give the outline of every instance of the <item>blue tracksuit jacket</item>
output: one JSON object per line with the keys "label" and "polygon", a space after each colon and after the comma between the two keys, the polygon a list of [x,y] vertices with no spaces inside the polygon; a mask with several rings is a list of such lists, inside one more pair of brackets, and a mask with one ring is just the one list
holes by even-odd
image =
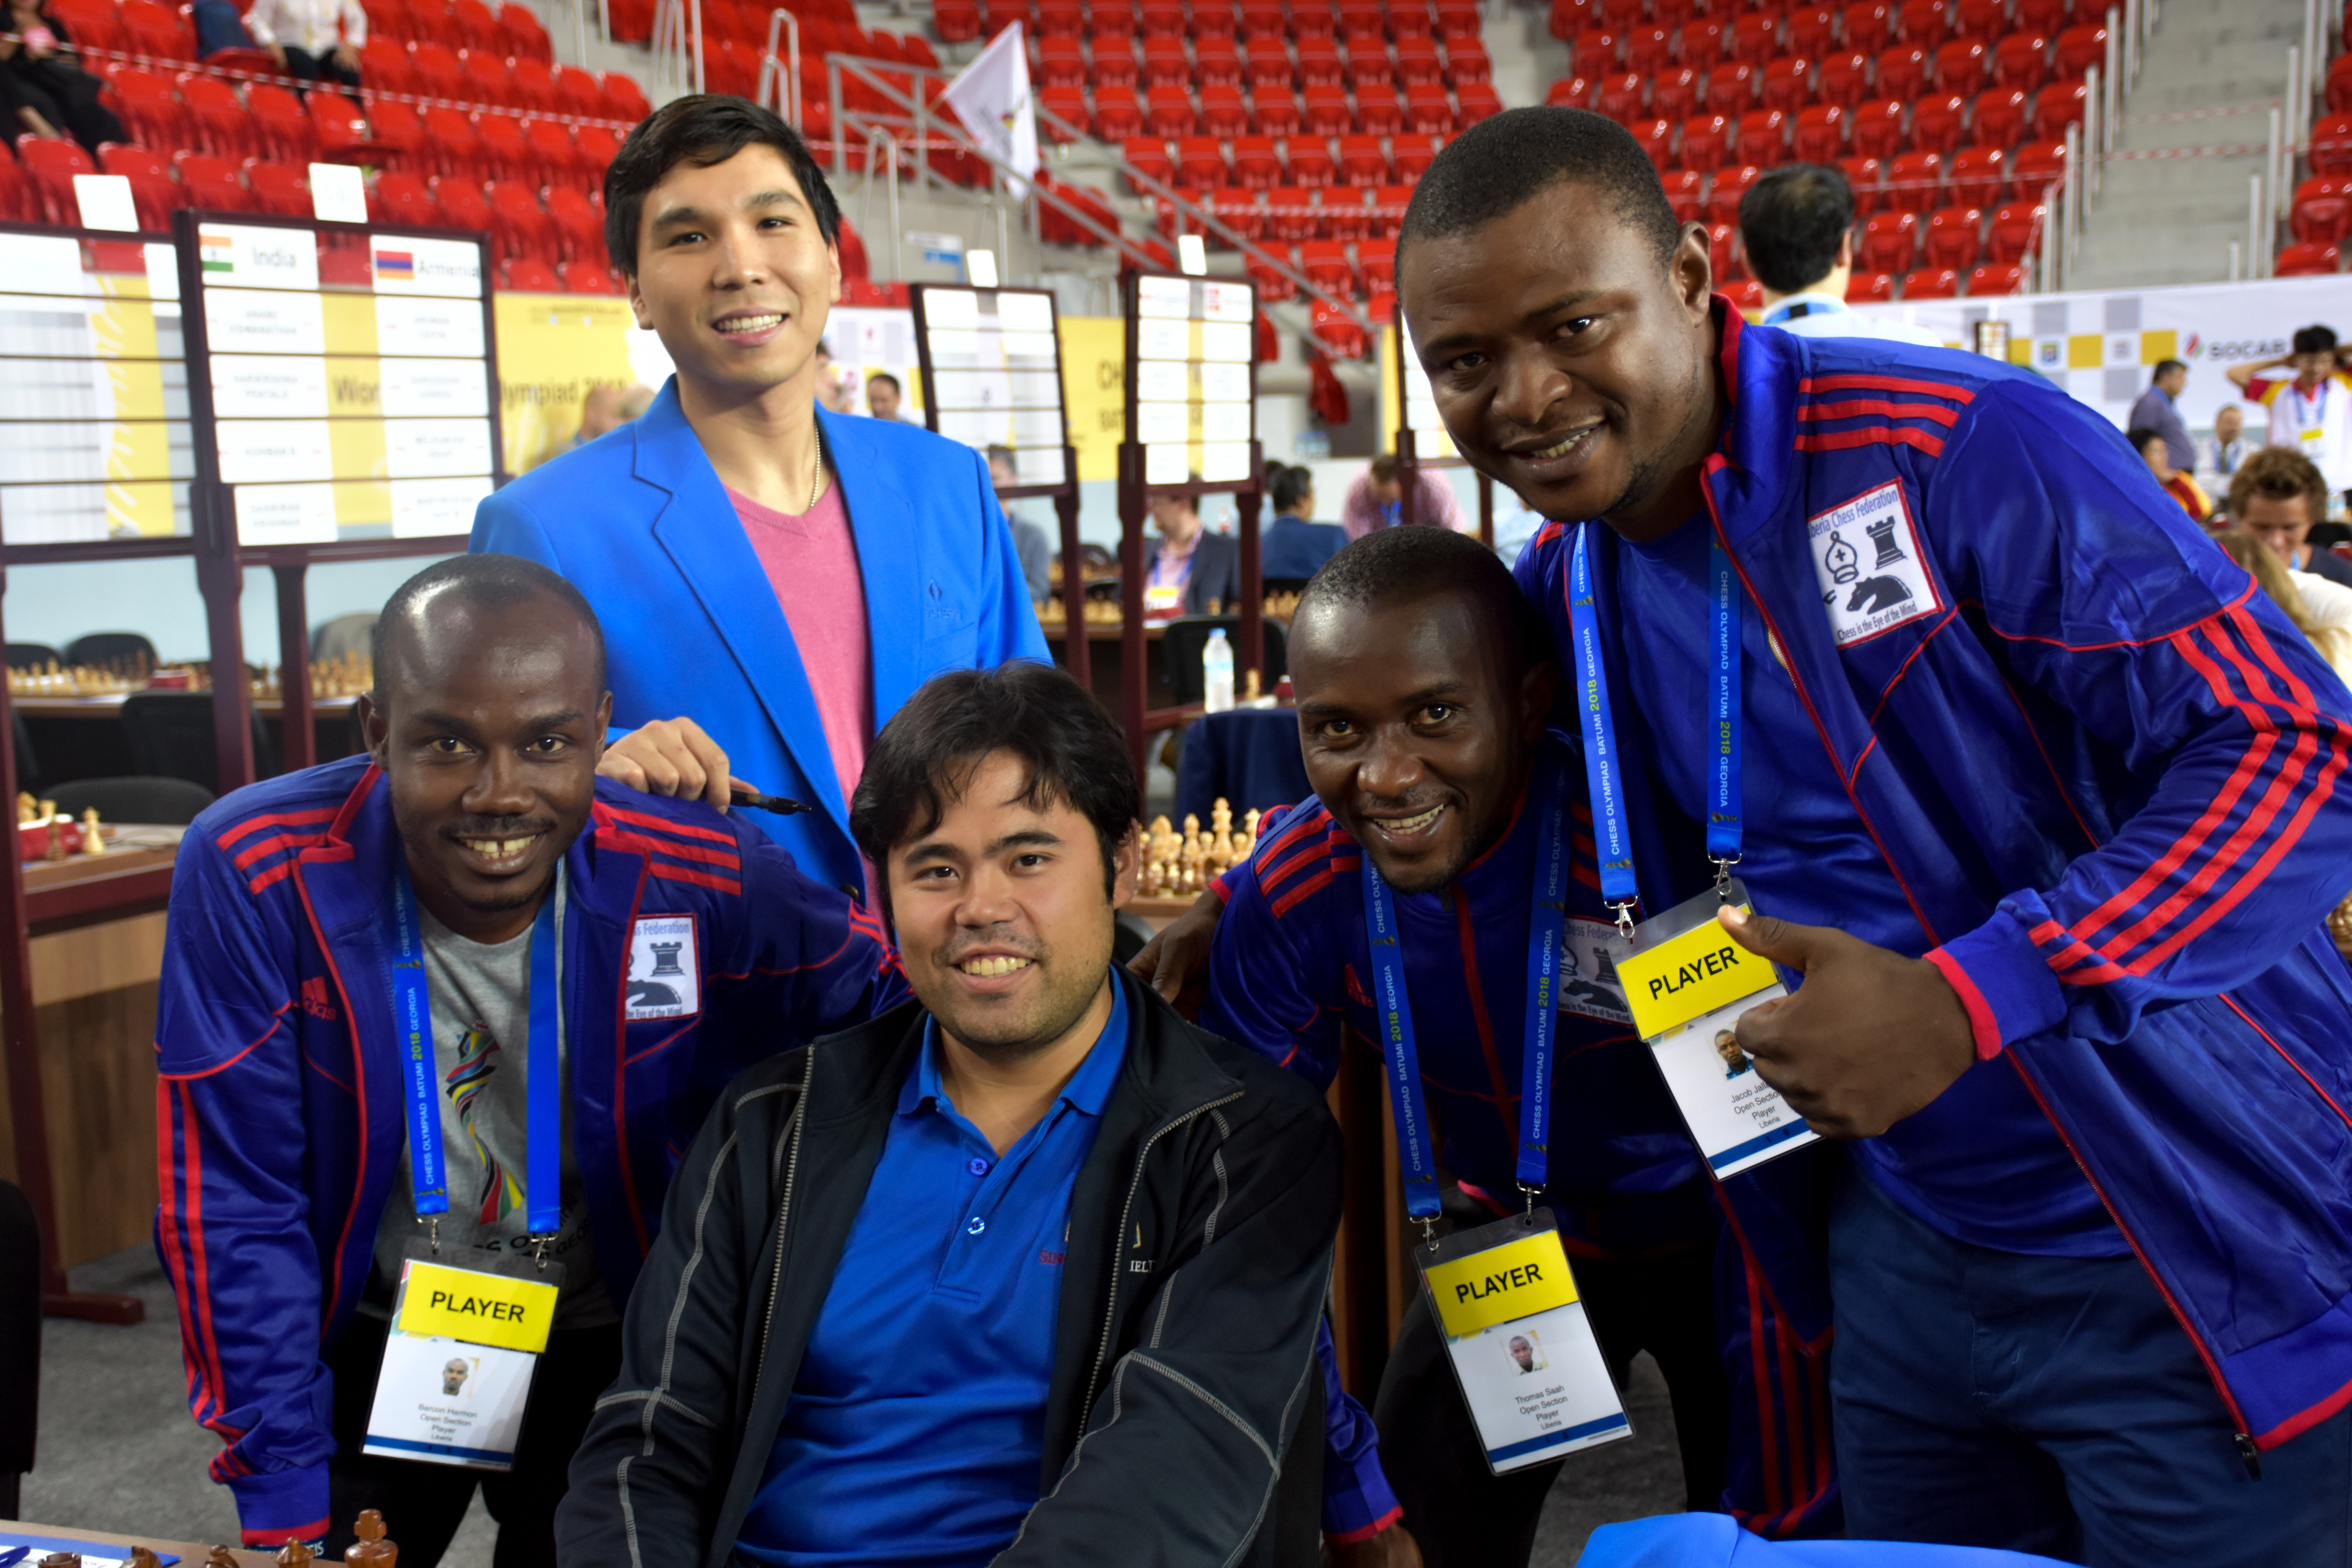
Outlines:
{"label": "blue tracksuit jacket", "polygon": [[[643,416],[518,479],[479,504],[469,548],[536,559],[572,581],[597,611],[607,640],[616,728],[688,715],[727,752],[736,778],[817,809],[806,815],[754,817],[810,876],[833,886],[864,886],[864,869],[848,830],[847,803],[857,781],[837,779],[813,690],[784,615],[721,483],[679,405],[674,376]],[[873,720],[877,731],[924,681],[940,671],[1049,658],[1010,533],[980,454],[913,426],[818,411],[820,436],[841,484],[862,571],[870,640]]]}
{"label": "blue tracksuit jacket", "polygon": [[[1647,1050],[1633,1033],[1618,988],[1591,972],[1592,942],[1614,925],[1601,899],[1580,756],[1558,739],[1545,748],[1545,764],[1566,770],[1571,867],[1568,907],[1586,962],[1561,975],[1553,1076],[1549,1204],[1572,1256],[1630,1258],[1700,1245],[1715,1249],[1719,1342],[1733,1399],[1727,1508],[1752,1529],[1771,1535],[1814,1534],[1839,1523],[1825,1393],[1827,1321],[1817,1228],[1792,1221],[1810,1208],[1820,1161],[1807,1152],[1713,1184]],[[1516,1208],[1529,898],[1538,856],[1539,812],[1523,790],[1508,831],[1445,892],[1394,897],[1423,1088],[1448,1173],[1496,1205]],[[1360,846],[1313,797],[1263,826],[1257,851],[1217,884],[1227,902],[1217,929],[1201,1023],[1328,1086],[1347,1032],[1377,1041]],[[1327,1437],[1325,1531],[1336,1540],[1360,1538],[1395,1517],[1360,1405],[1333,1412]],[[1780,1271],[1808,1284],[1784,1313],[1761,1258],[1795,1257]]]}
{"label": "blue tracksuit jacket", "polygon": [[[379,1225],[406,1140],[391,989],[394,889],[401,847],[383,775],[358,756],[236,790],[197,817],[177,856],[159,1006],[159,1251],[176,1294],[193,1414],[226,1441],[211,1473],[233,1489],[248,1543],[326,1532],[332,1389],[320,1353],[341,1336],[368,1279]],[[720,1088],[742,1068],[894,1004],[905,991],[879,923],[858,905],[799,874],[790,856],[735,816],[598,781],[592,824],[568,851],[563,1000],[573,1142],[600,1269],[616,1303],[625,1301],[657,1226],[669,1177]],[[622,994],[635,920],[683,914],[696,920],[703,1010],[690,1017],[626,1021]]]}
{"label": "blue tracksuit jacket", "polygon": [[[1864,919],[1853,935],[1937,963],[1967,1005],[1981,1057],[2006,1058],[2058,1131],[2196,1345],[2238,1430],[2258,1448],[2282,1444],[2352,1402],[2352,979],[2321,926],[2352,879],[2352,798],[2343,787],[2352,698],[2281,613],[2189,522],[2105,422],[2034,376],[1970,354],[1750,329],[1718,300],[1727,424],[1705,471],[1707,510],[1811,716],[1810,733],[1746,734],[1745,746],[1823,747],[1864,832],[1903,889],[1909,916]],[[1657,911],[1701,889],[1707,873],[1690,807],[1663,796],[1631,745],[1620,748],[1644,909]],[[1615,597],[1615,535],[1591,527],[1599,613],[1620,727],[1633,709],[1623,672],[1644,635]],[[1566,647],[1570,529],[1551,524],[1521,558],[1517,574]],[[1796,902],[1804,865],[1742,867],[1762,909]]]}

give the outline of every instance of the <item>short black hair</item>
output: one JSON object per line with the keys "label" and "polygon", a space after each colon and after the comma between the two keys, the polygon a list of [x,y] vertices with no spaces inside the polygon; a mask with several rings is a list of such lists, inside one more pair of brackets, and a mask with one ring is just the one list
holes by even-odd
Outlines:
{"label": "short black hair", "polygon": [[638,237],[645,196],[678,163],[689,161],[706,168],[725,162],[753,143],[772,146],[784,158],[808,203],[822,237],[829,245],[837,242],[840,222],[838,205],[821,168],[798,133],[773,111],[742,98],[718,94],[692,94],[673,100],[634,127],[604,174],[605,237],[611,265],[625,276],[636,276]]}
{"label": "short black hair", "polygon": [[1520,207],[1558,183],[1575,179],[1599,188],[1619,217],[1649,237],[1663,265],[1681,240],[1682,227],[1666,198],[1660,175],[1641,145],[1623,126],[1597,113],[1571,108],[1544,106],[1508,110],[1482,121],[1455,137],[1439,153],[1413,189],[1396,243],[1400,260],[1416,239],[1446,237],[1478,228]]}
{"label": "short black hair", "polygon": [[1841,242],[1853,225],[1854,197],[1843,172],[1825,164],[1790,163],[1767,170],[1742,197],[1738,208],[1739,226],[1748,271],[1764,287],[1780,294],[1801,293],[1826,278],[1835,267]]}
{"label": "short black hair", "polygon": [[538,596],[552,596],[571,609],[589,633],[595,651],[595,683],[600,694],[606,686],[605,644],[599,619],[584,596],[569,580],[538,562],[516,555],[486,552],[457,555],[433,563],[406,580],[386,601],[371,632],[371,654],[374,675],[373,702],[383,708],[385,674],[405,645],[415,639],[410,626],[420,602],[446,587],[468,604],[490,610],[503,609]]}
{"label": "short black hair", "polygon": [[2325,325],[2315,324],[2296,331],[2292,338],[2292,353],[2298,354],[2335,351],[2338,344],[2338,339],[2333,330]]}
{"label": "short black hair", "polygon": [[893,847],[936,829],[949,799],[961,795],[985,757],[1005,751],[1019,758],[1029,771],[1024,803],[1038,806],[1064,801],[1092,824],[1103,855],[1107,893],[1115,879],[1116,854],[1141,817],[1142,799],[1123,731],[1091,693],[1056,666],[1018,659],[992,669],[955,669],[935,676],[918,689],[879,731],[851,801],[851,835],[866,860],[882,867]]}
{"label": "short black hair", "polygon": [[1313,490],[1312,472],[1302,465],[1270,464],[1268,485],[1272,504],[1276,514],[1290,514]]}
{"label": "short black hair", "polygon": [[894,391],[903,394],[903,385],[895,375],[886,371],[878,371],[866,377],[866,384],[869,387],[876,382],[887,382]]}
{"label": "short black hair", "polygon": [[1438,526],[1379,529],[1344,546],[1318,571],[1302,592],[1293,624],[1322,602],[1370,605],[1418,599],[1445,592],[1464,593],[1480,606],[1485,623],[1507,635],[1520,672],[1557,658],[1547,625],[1495,552],[1473,537]]}
{"label": "short black hair", "polygon": [[2176,359],[2166,358],[2158,361],[2152,369],[2151,381],[2159,380],[2168,374],[2176,370],[2185,372],[2189,368],[2185,363]]}
{"label": "short black hair", "polygon": [[2164,442],[2166,438],[2162,431],[2150,426],[2137,426],[2130,429],[2126,437],[2135,451],[2144,455],[2150,445]]}

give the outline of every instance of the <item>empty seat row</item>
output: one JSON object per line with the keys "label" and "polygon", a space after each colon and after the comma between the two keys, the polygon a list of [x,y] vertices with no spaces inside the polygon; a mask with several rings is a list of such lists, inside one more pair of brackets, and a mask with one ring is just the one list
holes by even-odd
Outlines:
{"label": "empty seat row", "polygon": [[1825,7],[1806,14],[1822,26],[1801,28],[1791,20],[1784,35],[1779,15],[1754,15],[1728,24],[1709,17],[1675,26],[1644,26],[1622,32],[1606,28],[1589,29],[1570,39],[1573,69],[1591,76],[1620,68],[1654,73],[1682,64],[1700,68],[1744,64],[1759,68],[1781,59],[1818,59],[1852,53],[1880,58],[1887,70],[1915,71],[1933,79],[1973,83],[1990,79],[2031,87],[2047,75],[2079,79],[2090,67],[2103,65],[2107,42],[2104,26],[2095,23],[2070,26],[2052,34],[2027,27],[1992,38],[1964,35],[1931,44],[1911,37],[1889,43],[1863,31],[1852,35],[1827,26],[1833,13]]}
{"label": "empty seat row", "polygon": [[2007,147],[2027,139],[2057,140],[2086,113],[2088,95],[2084,83],[2050,84],[2031,96],[2018,89],[1989,89],[1973,96],[1938,92],[1908,99],[1875,98],[1851,107],[1837,102],[1801,105],[1768,102],[1759,107],[1738,96],[1721,103],[1680,91],[1670,94],[1663,79],[1643,105],[1638,85],[1618,77],[1595,85],[1579,77],[1553,82],[1546,94],[1550,103],[1592,109],[1633,128],[1661,121],[1676,127],[1677,142],[1695,133],[1705,136],[1707,123],[1781,125],[1801,157],[1819,162],[1848,145],[1866,155],[1886,157],[1904,151],[1950,152],[1964,144]]}
{"label": "empty seat row", "polygon": [[1400,39],[1428,36],[1433,29],[1476,33],[1482,16],[1476,0],[1400,0],[1385,5],[1362,0],[1298,0],[1286,6],[1275,0],[1200,0],[1189,6],[1172,0],[1144,0],[1140,5],[1107,0],[1088,6],[1072,0],[937,0],[933,23],[943,39],[961,41],[995,34],[1017,20],[1036,35],[1113,37],[1139,34],[1147,37],[1327,37],[1344,31],[1385,35]]}
{"label": "empty seat row", "polygon": [[1120,143],[1123,158],[1139,172],[1160,182],[1203,189],[1230,185],[1254,189],[1290,186],[1313,189],[1341,184],[1360,188],[1414,183],[1425,172],[1446,139],[1443,134],[1403,135],[1391,140],[1372,135],[1347,134],[1333,142],[1321,137],[1236,136],[1228,142],[1214,137],[1179,138],[1171,153],[1169,141],[1159,138],[1133,138]]}
{"label": "empty seat row", "polygon": [[1303,40],[1295,53],[1276,39],[1251,48],[1245,56],[1227,43],[1220,47],[1205,40],[1189,52],[1181,40],[1147,40],[1139,59],[1125,40],[1099,40],[1089,53],[1077,39],[1039,39],[1033,77],[1043,85],[1114,84],[1118,85],[1239,85],[1265,86],[1460,84],[1491,79],[1493,65],[1481,41],[1475,37],[1403,41],[1391,52],[1384,43],[1357,38],[1345,53],[1328,40]]}
{"label": "empty seat row", "polygon": [[1660,169],[1679,168],[1703,172],[1750,163],[1769,167],[1787,161],[1827,163],[1855,155],[1905,165],[1904,180],[1947,173],[1999,175],[2028,147],[2063,144],[2063,121],[2036,126],[2033,139],[2021,140],[2026,127],[2006,118],[1998,127],[1982,121],[1971,129],[1967,145],[1956,145],[1960,135],[1845,135],[1843,124],[1826,109],[1807,110],[1793,122],[1779,110],[1756,110],[1734,120],[1723,115],[1699,115],[1684,121],[1640,119],[1627,127]]}
{"label": "empty seat row", "polygon": [[[1645,26],[1678,28],[1704,19],[1730,26],[1750,15],[1767,16],[1800,52],[1815,52],[1835,40],[1848,47],[1876,50],[1895,38],[1932,49],[1955,34],[1994,39],[2013,30],[2057,35],[2073,22],[2095,20],[2104,15],[2104,2],[2076,7],[2073,0],[1857,0],[1840,5],[1814,5],[1787,8],[1766,0],[1551,0],[1548,23],[1553,36],[1564,41],[1595,29],[1628,32]],[[1749,24],[1753,31],[1767,31],[1765,24]]]}
{"label": "empty seat row", "polygon": [[1085,89],[1070,87],[1040,89],[1036,101],[1055,118],[1040,127],[1052,139],[1067,142],[1076,133],[1089,133],[1109,142],[1145,135],[1177,137],[1203,133],[1213,135],[1334,136],[1355,132],[1381,135],[1449,132],[1499,113],[1502,106],[1491,84],[1471,82],[1451,96],[1442,87],[1422,86],[1384,92],[1370,89],[1352,98],[1343,88],[1316,87],[1297,94],[1276,89],[1249,94],[1232,87],[1204,87],[1196,106],[1192,95],[1181,87],[1155,87],[1140,97],[1132,87],[1098,87],[1089,98]]}
{"label": "empty seat row", "polygon": [[617,70],[598,76],[581,68],[479,50],[454,50],[441,43],[371,37],[361,52],[361,79],[367,91],[416,96],[477,106],[616,120],[634,124],[651,110],[635,79]]}
{"label": "empty seat row", "polygon": [[[1374,187],[1276,187],[1266,189],[1180,190],[1179,195],[1196,211],[1205,212],[1222,226],[1251,243],[1369,240],[1393,241],[1412,193],[1411,185]],[[1182,232],[1202,232],[1222,242],[1223,237],[1161,201],[1160,233],[1169,239]]]}

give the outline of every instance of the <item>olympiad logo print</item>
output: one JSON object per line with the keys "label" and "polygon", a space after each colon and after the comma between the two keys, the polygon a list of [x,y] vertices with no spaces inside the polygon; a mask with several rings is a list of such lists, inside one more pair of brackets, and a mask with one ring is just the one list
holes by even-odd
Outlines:
{"label": "olympiad logo print", "polygon": [[373,255],[378,280],[396,279],[403,281],[414,281],[415,277],[415,257],[413,252],[377,249]]}
{"label": "olympiad logo print", "polygon": [[200,271],[205,274],[233,274],[235,270],[235,242],[227,236],[200,231],[198,235]]}
{"label": "olympiad logo print", "polygon": [[1836,645],[1842,649],[1942,608],[1933,580],[1926,567],[1898,480],[1891,480],[1807,521],[1807,540]]}

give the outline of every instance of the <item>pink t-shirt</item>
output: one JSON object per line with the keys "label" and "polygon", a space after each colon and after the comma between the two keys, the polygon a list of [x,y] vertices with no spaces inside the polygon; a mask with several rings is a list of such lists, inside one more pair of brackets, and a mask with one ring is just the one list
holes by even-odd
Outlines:
{"label": "pink t-shirt", "polygon": [[[809,512],[796,516],[772,510],[730,489],[727,492],[789,625],[813,691],[844,799],[855,791],[874,730],[870,642],[861,568],[840,484],[832,483]],[[748,781],[764,789],[776,787],[764,781]]]}

